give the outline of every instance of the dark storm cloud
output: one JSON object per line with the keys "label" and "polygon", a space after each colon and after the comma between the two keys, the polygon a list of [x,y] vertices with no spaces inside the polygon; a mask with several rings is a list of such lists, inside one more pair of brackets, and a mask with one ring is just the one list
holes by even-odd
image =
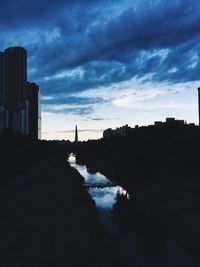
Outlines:
{"label": "dark storm cloud", "polygon": [[[85,115],[89,115],[93,113],[94,109],[93,105],[97,105],[105,103],[108,103],[108,100],[106,100],[100,97],[93,98],[77,97],[68,96],[70,97],[63,96],[57,95],[50,98],[48,98],[48,97],[41,100],[43,107],[42,111],[47,112],[53,113],[60,114],[58,113],[66,114]],[[93,120],[95,121],[104,120],[103,118],[97,117],[86,117],[85,120]],[[62,108],[59,107],[62,105]]]}
{"label": "dark storm cloud", "polygon": [[98,104],[107,103],[108,101],[100,97],[96,98],[92,98],[76,97],[68,96],[70,97],[60,97],[56,96],[49,99],[42,99],[42,104],[54,104],[59,105],[64,104],[73,105],[74,103],[78,103],[79,105],[83,105],[94,104]]}
{"label": "dark storm cloud", "polygon": [[[16,25],[21,24],[26,22],[29,23],[35,23],[43,21],[41,20],[48,22],[55,17],[55,14],[64,8],[71,8],[72,6],[83,5],[85,6],[89,4],[94,4],[94,0],[57,0],[59,1],[53,0],[44,0],[40,1],[36,0],[1,0],[1,14],[0,19],[1,25],[6,25],[14,23],[16,27]],[[104,2],[109,2],[108,0],[104,0]],[[97,4],[100,1],[96,1]],[[29,25],[23,25],[26,27]]]}
{"label": "dark storm cloud", "polygon": [[[93,6],[85,8],[79,6],[71,11],[66,10],[56,22],[54,26],[59,32],[60,36],[50,43],[41,43],[35,54],[35,62],[37,68],[41,68],[42,75],[49,75],[67,69],[72,69],[78,66],[82,66],[86,72],[84,78],[66,79],[46,82],[46,89],[55,82],[59,93],[63,90],[70,90],[79,91],[128,79],[134,75],[140,77],[150,72],[155,72],[157,80],[167,79],[175,81],[174,74],[163,75],[175,65],[179,66],[179,62],[174,60],[170,60],[171,54],[176,54],[176,58],[181,58],[183,55],[186,61],[182,64],[188,65],[188,57],[184,55],[190,55],[194,52],[195,47],[191,45],[200,41],[199,35],[200,31],[199,17],[200,15],[200,2],[192,0],[183,1],[157,1],[155,5],[150,1],[144,1],[145,5],[140,5],[136,8],[131,7],[117,15],[110,18],[106,15],[103,21],[103,14]],[[161,55],[145,56],[145,52],[150,54],[163,49],[168,49],[169,53],[165,62],[165,68],[159,68],[163,64]],[[195,79],[196,75],[189,73],[188,77],[189,81],[191,76]],[[178,47],[185,43],[185,51]],[[180,79],[186,79],[187,75],[183,75]],[[46,63],[50,60],[50,65]],[[196,73],[196,68],[192,70]]]}
{"label": "dark storm cloud", "polygon": [[[181,43],[199,35],[200,31],[199,19],[200,11],[200,1],[188,0],[186,1],[161,1],[153,6],[146,5],[146,7],[141,5],[139,8],[135,9],[131,7],[123,12],[118,16],[107,20],[105,24],[102,20],[93,26],[89,26],[85,28],[84,36],[81,41],[82,41],[77,50],[67,58],[65,63],[69,66],[79,65],[93,60],[104,59],[116,59],[115,54],[121,55],[130,48],[132,50],[168,48]],[[68,32],[64,26],[64,25],[61,29],[64,37]],[[90,22],[88,14],[86,12],[88,22]],[[84,22],[84,14],[83,17]]]}
{"label": "dark storm cloud", "polygon": [[118,62],[113,62],[100,61],[96,62],[91,62],[83,66],[82,71],[83,71],[82,75],[75,75],[72,77],[65,76],[61,78],[53,78],[49,80],[44,80],[38,81],[43,89],[43,95],[54,94],[62,94],[64,91],[66,94],[80,92],[86,90],[90,88],[96,88],[100,86],[106,86],[114,82],[125,80],[131,77],[133,70],[131,70],[131,73],[125,71],[126,66]]}
{"label": "dark storm cloud", "polygon": [[46,112],[58,114],[70,114],[81,115],[81,116],[90,114],[94,111],[92,106],[84,107],[67,107],[67,108],[65,107],[60,109],[56,109],[55,107],[47,105],[45,105],[44,107],[43,105],[43,110],[41,111]]}
{"label": "dark storm cloud", "polygon": [[[113,84],[136,77],[142,77],[149,73],[153,74],[150,79],[158,82],[167,81],[173,83],[198,80],[200,67],[200,25],[199,21],[200,13],[200,1],[194,0],[161,0],[123,1],[65,0],[56,1],[46,0],[40,2],[31,0],[8,1],[2,0],[1,4],[0,31],[1,47],[16,43],[27,47],[29,54],[29,69],[36,70],[29,73],[29,78],[40,83],[42,94],[46,96],[50,95],[55,96],[54,100],[43,100],[44,104],[66,103],[70,105],[74,101],[83,105],[101,103],[105,102],[101,99],[93,99],[71,98],[67,100],[62,98],[62,94],[70,94]],[[81,68],[82,74],[58,76],[64,71],[72,71]],[[73,107],[72,110],[67,109],[66,112],[74,112]],[[85,109],[86,114],[92,111]]]}

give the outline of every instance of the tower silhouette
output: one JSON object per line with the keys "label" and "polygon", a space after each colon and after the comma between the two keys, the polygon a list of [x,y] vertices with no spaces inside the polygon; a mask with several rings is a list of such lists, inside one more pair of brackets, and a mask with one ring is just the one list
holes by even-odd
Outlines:
{"label": "tower silhouette", "polygon": [[75,131],[75,142],[78,142],[78,133],[77,126],[76,124]]}

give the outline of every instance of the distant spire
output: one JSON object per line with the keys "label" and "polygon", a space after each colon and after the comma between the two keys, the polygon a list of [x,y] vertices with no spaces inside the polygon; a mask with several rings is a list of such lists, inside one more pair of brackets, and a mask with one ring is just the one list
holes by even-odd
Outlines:
{"label": "distant spire", "polygon": [[78,142],[78,133],[77,126],[76,124],[75,131],[75,142]]}

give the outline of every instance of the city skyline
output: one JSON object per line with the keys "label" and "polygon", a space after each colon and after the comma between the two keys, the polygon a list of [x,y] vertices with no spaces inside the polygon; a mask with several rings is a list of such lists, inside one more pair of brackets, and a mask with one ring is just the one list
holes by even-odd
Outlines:
{"label": "city skyline", "polygon": [[136,125],[148,125],[156,121],[163,121],[167,117],[174,117],[198,124],[198,94],[197,89],[200,85],[199,73],[200,69],[199,47],[200,35],[199,23],[200,3],[194,0],[160,1],[143,0],[137,1],[114,1],[110,0],[102,1],[60,1],[58,5],[55,1],[44,1],[39,4],[31,0],[26,2],[13,0],[8,2],[2,1],[1,31],[0,36],[1,40],[0,51],[12,46],[24,46],[28,52],[28,80],[35,81],[41,87],[42,121],[42,139],[65,139],[74,140],[74,126],[78,125],[80,141],[90,139],[102,137],[103,130],[129,124],[132,128]]}

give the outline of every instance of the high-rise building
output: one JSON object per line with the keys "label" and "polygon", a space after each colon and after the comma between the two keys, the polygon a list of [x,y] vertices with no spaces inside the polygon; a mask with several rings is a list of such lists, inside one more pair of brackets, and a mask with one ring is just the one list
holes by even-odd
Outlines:
{"label": "high-rise building", "polygon": [[26,116],[27,115],[26,111],[28,108],[28,104],[29,103],[25,102],[26,98],[27,68],[27,54],[26,50],[22,47],[11,47],[4,50],[5,66],[5,80],[6,102],[6,106],[9,111],[9,128],[17,132],[21,132],[23,134],[28,135],[28,127],[26,124],[27,119]]}
{"label": "high-rise building", "polygon": [[29,130],[30,136],[34,139],[38,139],[40,136],[40,132],[39,134],[40,126],[39,128],[40,123],[39,100],[40,102],[39,95],[39,87],[37,84],[28,82],[27,85],[27,90],[29,105]]}
{"label": "high-rise building", "polygon": [[5,104],[5,89],[4,82],[5,84],[4,65],[4,53],[2,52],[0,52],[0,106],[4,106]]}
{"label": "high-rise building", "polygon": [[200,127],[200,86],[198,89],[198,113],[199,125]]}
{"label": "high-rise building", "polygon": [[6,88],[8,91],[8,104],[12,110],[13,109],[17,106],[17,101],[26,99],[26,94],[27,72],[27,54],[26,50],[22,47],[11,47],[4,50],[5,60],[5,70]]}
{"label": "high-rise building", "polygon": [[2,52],[0,52],[0,130],[8,127],[8,112],[6,106],[6,98],[5,81],[5,62],[4,53]]}
{"label": "high-rise building", "polygon": [[[24,135],[28,135],[34,139],[38,139],[38,127],[41,123],[40,121],[39,102],[39,87],[34,83],[27,83],[27,54],[26,50],[22,47],[11,47],[4,50],[4,52],[0,52],[0,129],[8,128],[13,131],[18,132]],[[39,123],[37,122],[39,117]]]}
{"label": "high-rise building", "polygon": [[2,52],[0,52],[0,129],[3,129],[4,127],[4,118],[5,102],[5,93],[4,89],[5,91],[4,82],[4,53]]}

